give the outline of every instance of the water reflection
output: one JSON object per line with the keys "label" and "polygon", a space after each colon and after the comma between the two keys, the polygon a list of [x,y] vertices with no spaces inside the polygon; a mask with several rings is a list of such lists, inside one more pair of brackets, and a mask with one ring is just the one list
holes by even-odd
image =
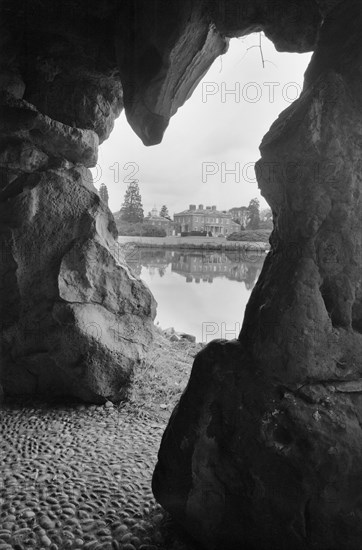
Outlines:
{"label": "water reflection", "polygon": [[163,329],[173,325],[176,330],[187,332],[196,336],[197,340],[207,342],[214,338],[236,338],[240,330],[246,304],[252,289],[260,273],[265,256],[255,252],[245,261],[245,253],[234,251],[217,252],[213,251],[179,250],[150,248],[146,249],[138,249],[127,259],[131,269],[148,284],[158,303],[157,320]]}
{"label": "water reflection", "polygon": [[156,269],[160,277],[164,276],[169,265],[171,266],[171,271],[182,275],[185,279],[187,283],[212,283],[216,277],[226,277],[227,279],[244,282],[247,290],[252,289],[260,272],[264,259],[264,255],[257,253],[250,257],[248,261],[243,260],[244,256],[237,251],[219,253],[207,251],[176,251],[152,248],[154,249],[138,249],[138,253],[129,259],[129,263],[135,273],[141,277],[142,267],[147,268],[150,276],[154,276]]}
{"label": "water reflection", "polygon": [[187,254],[177,253],[172,260],[172,271],[184,276],[187,283],[212,283],[216,277],[223,277],[245,283],[246,288],[249,290],[253,288],[261,265],[260,259],[257,264],[253,263],[241,262],[239,254],[234,252],[216,253],[212,253],[208,252],[200,254],[194,252]]}

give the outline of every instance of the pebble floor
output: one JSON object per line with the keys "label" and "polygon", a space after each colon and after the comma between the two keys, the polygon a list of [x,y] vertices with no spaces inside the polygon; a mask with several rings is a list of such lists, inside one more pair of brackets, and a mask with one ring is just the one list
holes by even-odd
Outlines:
{"label": "pebble floor", "polygon": [[0,471],[0,550],[157,550],[198,550],[172,522],[154,500],[151,489],[152,473],[165,424],[140,415],[134,415],[125,409],[115,407],[74,405],[51,406],[39,405],[25,406],[17,403],[3,405],[1,410]]}

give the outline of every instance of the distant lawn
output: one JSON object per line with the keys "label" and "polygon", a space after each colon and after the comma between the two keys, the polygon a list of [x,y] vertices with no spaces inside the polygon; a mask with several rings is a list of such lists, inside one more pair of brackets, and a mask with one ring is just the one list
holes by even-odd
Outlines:
{"label": "distant lawn", "polygon": [[239,232],[231,233],[227,238],[228,241],[236,241],[259,242],[268,242],[271,231],[270,229],[259,229],[257,230],[246,230]]}

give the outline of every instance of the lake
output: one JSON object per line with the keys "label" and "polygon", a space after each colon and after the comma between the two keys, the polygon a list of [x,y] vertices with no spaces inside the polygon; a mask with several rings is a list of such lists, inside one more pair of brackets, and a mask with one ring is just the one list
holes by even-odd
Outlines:
{"label": "lake", "polygon": [[249,254],[246,260],[242,251],[230,251],[221,252],[198,250],[175,250],[156,248],[138,248],[126,259],[132,269],[150,288],[158,304],[156,321],[162,329],[174,327],[176,331],[189,333],[195,336],[197,341],[208,342],[216,338],[232,339],[237,337],[240,331],[246,305],[252,290],[260,273],[266,254]]}

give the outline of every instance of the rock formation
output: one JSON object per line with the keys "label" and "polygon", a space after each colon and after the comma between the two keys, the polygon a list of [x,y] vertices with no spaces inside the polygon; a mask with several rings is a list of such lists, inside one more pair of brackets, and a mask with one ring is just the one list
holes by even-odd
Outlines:
{"label": "rock formation", "polygon": [[[155,312],[154,300],[141,281],[133,276],[118,253],[116,245],[117,232],[111,213],[98,196],[93,186],[91,172],[84,166],[95,163],[99,137],[93,131],[72,128],[42,115],[24,100],[16,100],[3,94],[4,125],[1,158],[8,170],[0,191],[1,233],[0,239],[2,256],[1,267],[2,376],[5,392],[9,394],[27,393],[77,396],[88,401],[118,400],[124,395],[134,369],[144,355],[151,338],[151,327]],[[12,125],[13,118],[22,125],[21,131]],[[26,131],[22,121],[27,120]]]}
{"label": "rock formation", "polygon": [[172,416],[163,438],[153,482],[156,499],[207,548],[220,550],[239,548],[258,550],[291,549],[358,550],[362,539],[362,504],[361,493],[362,471],[362,311],[361,304],[362,252],[361,153],[362,123],[361,84],[362,80],[361,37],[362,11],[359,2],[342,2],[326,15],[315,52],[305,77],[304,89],[300,99],[282,113],[263,140],[257,174],[260,188],[274,211],[274,230],[271,237],[271,249],[246,310],[243,326],[238,342],[216,341],[208,345],[196,358],[188,386]]}
{"label": "rock formation", "polygon": [[[149,290],[128,268],[117,246],[117,231],[111,212],[98,196],[88,168],[96,164],[98,144],[108,136],[123,105],[121,84],[116,68],[115,56],[102,26],[102,12],[98,18],[88,13],[86,20],[54,3],[51,11],[37,2],[31,5],[20,3],[3,3],[1,37],[3,42],[0,73],[0,251],[1,381],[6,395],[39,394],[48,396],[74,396],[90,402],[118,401],[126,395],[134,370],[145,355],[152,336],[155,302]],[[89,33],[91,28],[94,32],[95,41]]]}
{"label": "rock formation", "polygon": [[[309,51],[315,43],[321,15],[313,0],[305,0],[301,3],[275,0],[253,0],[248,2],[213,0],[174,0],[170,2],[155,0],[151,3],[128,1],[123,2],[118,17],[118,23],[115,41],[120,72],[124,93],[125,110],[129,123],[145,144],[150,145],[160,142],[171,117],[191,94],[216,57],[228,49],[228,37],[241,36],[261,29],[275,42],[276,46],[285,51]],[[125,27],[125,20],[130,23]]]}

